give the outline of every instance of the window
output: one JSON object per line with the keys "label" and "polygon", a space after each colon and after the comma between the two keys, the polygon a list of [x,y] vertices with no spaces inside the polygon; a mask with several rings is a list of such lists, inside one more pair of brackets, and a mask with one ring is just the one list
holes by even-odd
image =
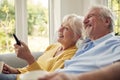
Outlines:
{"label": "window", "polygon": [[115,22],[115,30],[116,34],[120,35],[120,0],[108,0],[108,6],[115,12],[117,19]]}
{"label": "window", "polygon": [[13,45],[15,42],[12,35],[14,33],[16,33],[18,38],[23,41],[27,44],[28,44],[29,48],[30,48],[31,52],[39,52],[44,50],[49,44],[49,34],[48,11],[48,0],[0,0],[0,33],[0,53],[10,53],[14,52],[14,48]]}
{"label": "window", "polygon": [[14,50],[13,46],[13,42],[12,33],[14,33],[15,29],[15,18],[14,14],[15,16],[14,5],[14,0],[0,0],[0,54],[3,53],[13,52]]}
{"label": "window", "polygon": [[44,49],[48,46],[49,42],[49,34],[48,19],[48,0],[27,0],[27,6],[28,20],[27,18],[28,22],[28,43],[29,47],[32,52],[44,51]]}

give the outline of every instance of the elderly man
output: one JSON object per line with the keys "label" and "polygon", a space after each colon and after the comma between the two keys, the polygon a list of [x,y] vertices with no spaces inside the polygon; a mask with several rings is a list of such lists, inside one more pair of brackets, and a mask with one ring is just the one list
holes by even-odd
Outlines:
{"label": "elderly man", "polygon": [[[55,72],[59,72],[70,73],[68,74],[72,73],[77,74],[88,72],[99,69],[101,69],[101,68],[111,64],[116,61],[120,59],[120,38],[119,36],[115,36],[113,32],[114,20],[114,16],[112,12],[107,7],[103,6],[93,6],[89,11],[84,20],[85,29],[88,37],[90,40],[89,42],[87,39],[87,41],[83,47],[76,52],[76,53],[71,60],[66,60],[64,65],[64,69],[55,70],[57,71]],[[58,79],[57,79],[55,80],[60,80]]]}
{"label": "elderly man", "polygon": [[75,75],[76,74],[71,74],[59,73],[55,73],[48,75],[47,75],[43,77],[39,78],[39,80],[120,80],[120,62],[117,62],[113,64],[103,68],[93,71],[81,74]]}

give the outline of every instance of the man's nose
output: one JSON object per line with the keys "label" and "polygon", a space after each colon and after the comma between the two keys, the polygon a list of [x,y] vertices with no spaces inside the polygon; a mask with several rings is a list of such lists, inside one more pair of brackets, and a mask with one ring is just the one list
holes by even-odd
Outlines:
{"label": "man's nose", "polygon": [[63,31],[63,27],[60,27],[58,31],[61,32]]}
{"label": "man's nose", "polygon": [[85,24],[89,22],[89,21],[86,17],[83,22]]}

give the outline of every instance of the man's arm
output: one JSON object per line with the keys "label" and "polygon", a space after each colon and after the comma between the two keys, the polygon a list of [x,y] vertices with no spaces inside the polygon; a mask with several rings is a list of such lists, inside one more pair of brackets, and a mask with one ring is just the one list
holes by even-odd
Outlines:
{"label": "man's arm", "polygon": [[117,63],[113,63],[113,64],[108,66],[95,71],[90,72],[79,75],[78,74],[79,80],[120,80],[120,62],[115,62]]}
{"label": "man's arm", "polygon": [[70,75],[72,74],[59,73],[55,73],[47,75],[42,78],[38,79],[41,80],[120,80],[120,62],[115,62],[117,63],[113,63],[113,64],[103,68],[99,69],[98,70],[85,73],[77,75],[75,74]]}

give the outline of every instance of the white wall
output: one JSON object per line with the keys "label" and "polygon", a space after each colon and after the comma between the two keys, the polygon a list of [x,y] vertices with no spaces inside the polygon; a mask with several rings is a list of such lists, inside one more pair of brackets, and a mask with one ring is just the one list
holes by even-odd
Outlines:
{"label": "white wall", "polygon": [[61,0],[61,17],[63,18],[66,14],[75,13],[79,15],[83,15],[83,1],[85,0]]}
{"label": "white wall", "polygon": [[108,0],[61,0],[61,20],[66,14],[75,13],[79,15],[84,16],[87,11],[88,8],[93,5],[98,4],[102,5],[106,5],[107,1]]}
{"label": "white wall", "polygon": [[83,11],[84,16],[85,14],[86,13],[88,8],[93,5],[106,5],[107,7],[107,1],[109,0],[84,0],[83,3],[83,8],[84,6]]}

